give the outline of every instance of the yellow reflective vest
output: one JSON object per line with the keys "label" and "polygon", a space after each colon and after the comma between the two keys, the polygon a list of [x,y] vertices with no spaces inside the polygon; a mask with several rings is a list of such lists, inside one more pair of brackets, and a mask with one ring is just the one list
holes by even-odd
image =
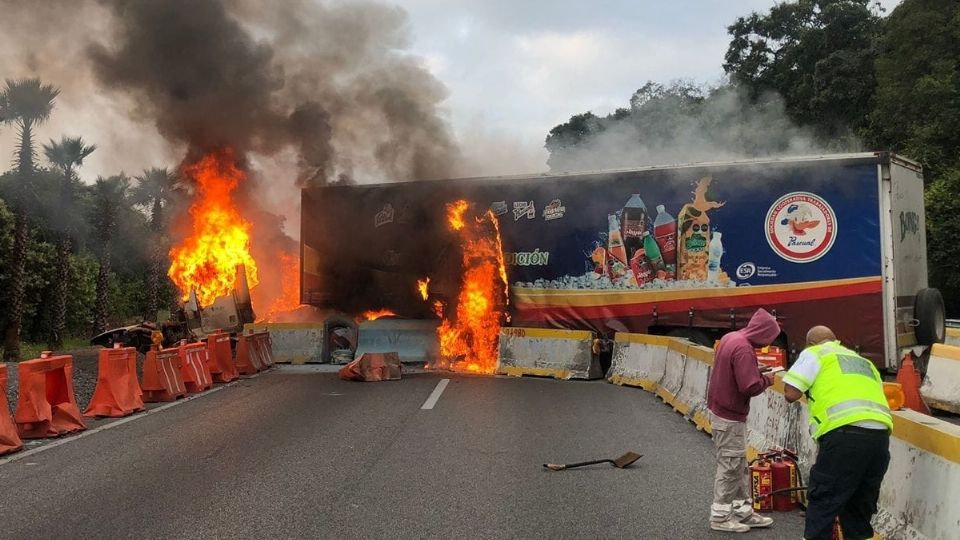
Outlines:
{"label": "yellow reflective vest", "polygon": [[870,420],[882,423],[892,430],[892,416],[883,390],[882,379],[873,363],[834,341],[810,347],[808,350],[817,356],[821,367],[808,392],[808,399],[813,436],[816,440],[834,429],[857,422]]}

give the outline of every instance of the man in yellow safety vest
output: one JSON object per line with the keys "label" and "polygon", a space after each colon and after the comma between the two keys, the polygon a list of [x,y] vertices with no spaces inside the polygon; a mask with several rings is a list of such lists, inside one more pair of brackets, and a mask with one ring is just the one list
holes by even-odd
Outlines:
{"label": "man in yellow safety vest", "polygon": [[881,377],[873,363],[841,345],[831,330],[824,326],[816,326],[807,333],[807,347],[784,377],[786,399],[792,403],[807,393],[812,434],[818,443],[818,454],[808,482],[808,505],[805,524],[805,540],[831,539],[834,520],[838,516],[844,539],[852,540],[869,539],[874,537],[870,519],[876,511],[880,487],[889,463],[889,435],[892,428],[892,417],[883,390]]}

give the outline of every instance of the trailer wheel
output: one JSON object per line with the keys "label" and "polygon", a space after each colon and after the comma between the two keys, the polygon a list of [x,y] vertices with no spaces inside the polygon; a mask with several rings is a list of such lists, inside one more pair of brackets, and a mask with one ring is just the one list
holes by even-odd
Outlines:
{"label": "trailer wheel", "polygon": [[921,289],[916,295],[914,309],[914,318],[917,322],[915,333],[918,343],[925,346],[943,342],[945,338],[945,309],[943,299],[939,290],[934,288]]}

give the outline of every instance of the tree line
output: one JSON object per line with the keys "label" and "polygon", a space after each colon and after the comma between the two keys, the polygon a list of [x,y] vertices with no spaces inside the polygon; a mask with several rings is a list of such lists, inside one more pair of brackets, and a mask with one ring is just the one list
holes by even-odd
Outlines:
{"label": "tree line", "polygon": [[758,156],[809,151],[891,150],[920,162],[924,168],[930,283],[943,292],[948,314],[960,314],[960,201],[960,0],[905,0],[888,14],[869,0],[801,0],[776,4],[766,12],[739,17],[728,29],[730,40],[723,65],[725,82],[710,86],[681,81],[664,84],[649,82],[634,93],[628,105],[604,117],[584,112],[553,128],[546,138],[550,169],[627,167],[648,154],[655,159],[672,158],[671,151],[681,144],[684,159],[716,160],[725,154]]}
{"label": "tree line", "polygon": [[170,307],[176,293],[165,274],[164,210],[184,198],[177,188],[176,174],[167,168],[149,168],[132,177],[122,173],[100,178],[88,186],[79,180],[78,170],[97,147],[78,137],[65,136],[45,143],[36,140],[35,129],[53,115],[59,90],[36,79],[6,80],[0,92],[0,129],[16,129],[17,139],[12,168],[0,175],[0,326],[3,330],[3,360],[20,360],[20,340],[45,343],[52,350],[62,349],[66,337],[90,337],[116,325],[126,324],[138,319],[156,320],[160,309]]}

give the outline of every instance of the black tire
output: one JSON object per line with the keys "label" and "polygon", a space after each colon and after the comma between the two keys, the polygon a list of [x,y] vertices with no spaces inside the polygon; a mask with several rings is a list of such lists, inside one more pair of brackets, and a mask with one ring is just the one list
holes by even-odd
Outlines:
{"label": "black tire", "polygon": [[672,337],[683,338],[695,344],[710,348],[712,349],[715,341],[704,331],[694,328],[683,327],[685,328],[676,328],[669,331],[666,335]]}
{"label": "black tire", "polygon": [[915,332],[917,342],[921,345],[927,346],[937,343],[942,343],[945,338],[945,310],[943,298],[939,290],[934,288],[927,288],[919,291],[916,295],[914,309],[914,317],[917,321]]}

